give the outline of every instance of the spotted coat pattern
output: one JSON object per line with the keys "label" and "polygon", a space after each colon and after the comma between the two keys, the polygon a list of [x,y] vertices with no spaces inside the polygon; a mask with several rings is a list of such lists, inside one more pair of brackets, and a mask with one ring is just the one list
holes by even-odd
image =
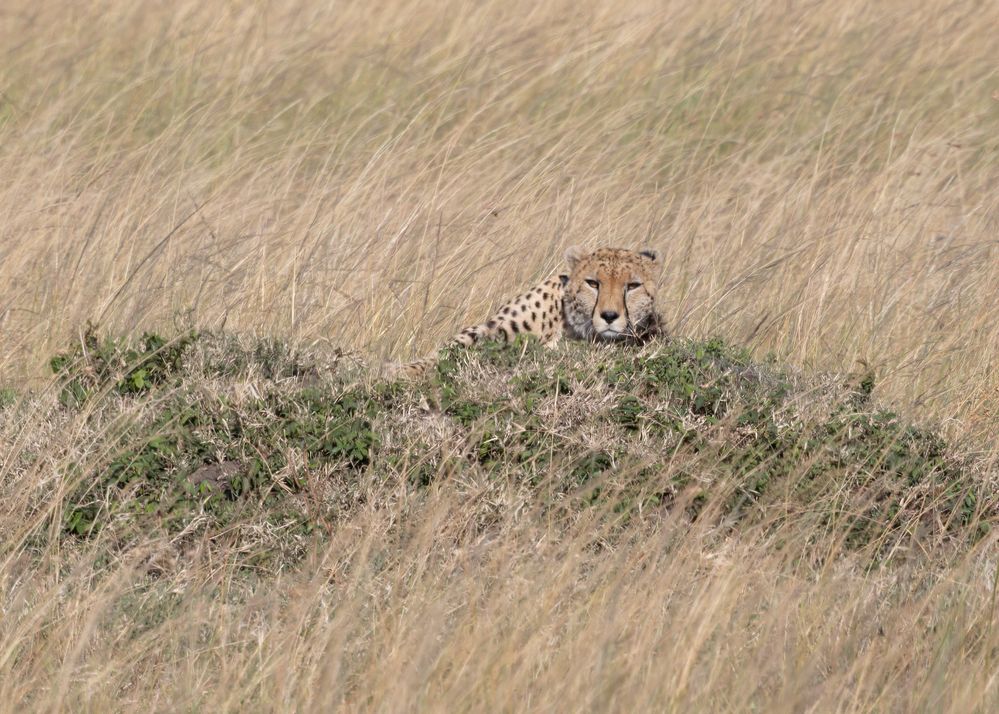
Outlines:
{"label": "spotted coat pattern", "polygon": [[[574,247],[565,253],[570,272],[552,277],[507,303],[485,322],[463,329],[452,339],[452,344],[470,346],[482,340],[492,339],[510,341],[522,334],[535,335],[544,345],[553,346],[562,338],[596,341],[642,340],[659,329],[660,322],[655,305],[655,284],[660,268],[660,261],[656,252],[606,248],[590,251]],[[432,357],[403,365],[393,370],[393,377],[418,378],[436,363]]]}

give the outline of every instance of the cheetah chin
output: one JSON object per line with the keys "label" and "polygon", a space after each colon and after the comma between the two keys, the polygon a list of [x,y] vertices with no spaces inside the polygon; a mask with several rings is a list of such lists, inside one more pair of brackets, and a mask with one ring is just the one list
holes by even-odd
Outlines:
{"label": "cheetah chin", "polygon": [[[553,346],[562,338],[596,341],[644,340],[661,328],[655,304],[655,284],[661,269],[660,256],[653,250],[634,251],[625,249],[605,248],[589,251],[574,246],[564,253],[570,272],[554,276],[502,306],[491,318],[480,324],[465,328],[453,338],[452,344],[470,346],[481,340],[512,340],[519,334],[535,335],[544,345]],[[396,367],[389,376],[396,378],[418,378],[436,363],[429,358]]]}

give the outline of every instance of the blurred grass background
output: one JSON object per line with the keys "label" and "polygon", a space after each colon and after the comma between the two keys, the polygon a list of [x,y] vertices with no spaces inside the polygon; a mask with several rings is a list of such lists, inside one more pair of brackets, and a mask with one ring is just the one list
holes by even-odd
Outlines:
{"label": "blurred grass background", "polygon": [[39,376],[45,357],[89,318],[119,331],[183,322],[335,343],[382,357],[419,355],[523,285],[558,267],[565,244],[655,246],[667,256],[661,298],[671,327],[684,334],[718,333],[802,365],[838,369],[862,358],[882,371],[884,393],[937,418],[981,414],[994,406],[996,171],[999,84],[991,50],[997,9],[976,2],[814,4],[791,2],[548,2],[326,3],[300,0],[279,3],[69,4],[8,3],[0,21],[5,57],[0,73],[0,321],[4,342],[0,372],[12,380]]}

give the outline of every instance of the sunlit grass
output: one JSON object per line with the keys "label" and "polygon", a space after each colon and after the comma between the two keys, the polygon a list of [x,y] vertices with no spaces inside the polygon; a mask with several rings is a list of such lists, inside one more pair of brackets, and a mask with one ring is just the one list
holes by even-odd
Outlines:
{"label": "sunlit grass", "polygon": [[[654,247],[665,257],[660,306],[672,333],[696,338],[714,335],[807,371],[877,375],[874,395],[919,423],[935,424],[986,470],[996,459],[999,193],[999,78],[994,53],[999,7],[968,2],[583,1],[195,3],[42,3],[10,0],[0,12],[0,403],[40,400],[0,414],[0,707],[209,709],[590,709],[989,710],[997,703],[995,540],[888,571],[870,571],[842,549],[838,534],[794,525],[776,535],[762,526],[731,537],[665,513],[612,542],[585,519],[557,531],[509,472],[501,485],[446,471],[429,489],[364,483],[361,502],[326,540],[301,543],[306,561],[248,579],[238,528],[219,542],[178,543],[162,533],[120,553],[103,540],[67,546],[58,521],[69,466],[107,463],[119,424],[94,425],[98,412],[59,412],[47,361],[94,321],[113,335],[210,329],[278,338],[331,356],[341,348],[363,363],[422,355],[523,287],[557,269],[567,244]],[[250,386],[205,385],[215,397]],[[263,525],[244,542],[272,543]],[[814,544],[825,544],[829,558],[812,562]]]}

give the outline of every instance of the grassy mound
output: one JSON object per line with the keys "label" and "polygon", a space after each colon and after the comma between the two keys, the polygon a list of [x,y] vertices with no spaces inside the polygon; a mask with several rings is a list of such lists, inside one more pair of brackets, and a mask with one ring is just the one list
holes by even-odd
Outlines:
{"label": "grassy mound", "polygon": [[[422,384],[385,384],[343,355],[300,354],[278,343],[207,334],[185,335],[169,341],[150,334],[133,343],[99,336],[90,329],[80,344],[52,359],[58,394],[0,400],[4,439],[16,438],[15,424],[28,420],[49,425],[32,444],[15,450],[14,473],[28,473],[49,462],[57,475],[36,487],[37,517],[24,538],[106,542],[122,550],[152,534],[165,536],[181,550],[190,542],[239,542],[249,564],[279,568],[300,556],[314,538],[326,538],[358,504],[417,496],[424,488],[479,488],[484,496],[468,527],[486,531],[503,510],[520,509],[560,525],[596,512],[611,539],[624,525],[665,519],[707,520],[719,535],[729,536],[750,525],[777,533],[789,523],[826,536],[872,562],[978,540],[997,519],[995,476],[972,459],[955,452],[935,431],[915,426],[870,400],[871,378],[851,386],[831,377],[809,378],[771,364],[760,364],[721,341],[662,340],[640,348],[567,344],[552,352],[530,340],[443,352],[437,370]],[[53,491],[61,495],[53,512]]]}

